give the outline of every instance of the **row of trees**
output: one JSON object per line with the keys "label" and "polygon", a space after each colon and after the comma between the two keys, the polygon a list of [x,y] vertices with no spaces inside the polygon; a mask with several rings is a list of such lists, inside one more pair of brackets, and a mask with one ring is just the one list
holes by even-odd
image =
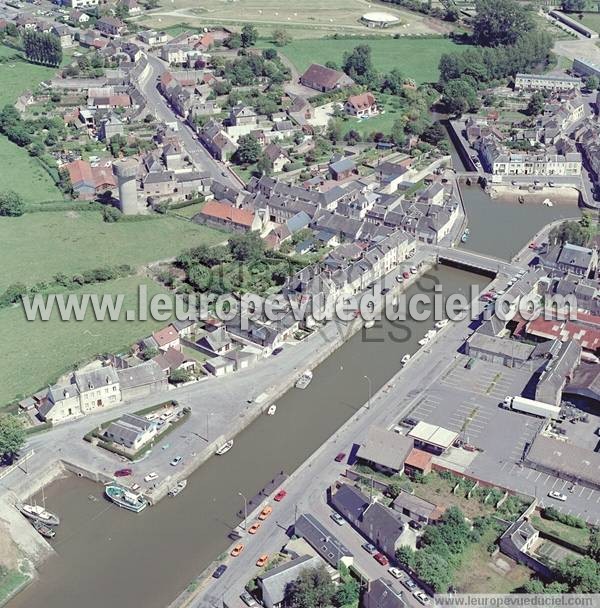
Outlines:
{"label": "row of trees", "polygon": [[[280,60],[275,49],[265,49],[261,55],[251,54],[244,54],[231,61],[227,61],[217,57],[214,58],[213,63],[216,74],[227,79],[231,85],[238,86],[246,86],[254,84],[258,78],[263,77],[268,78],[269,82],[273,84],[279,84],[284,82],[290,78],[290,71]],[[226,91],[221,90],[219,94],[225,94]]]}
{"label": "row of trees", "polygon": [[584,213],[580,219],[576,221],[566,221],[555,227],[549,232],[549,241],[554,244],[567,242],[575,245],[584,246],[588,245],[590,241],[600,230],[597,221],[588,213]]}
{"label": "row of trees", "polygon": [[50,33],[39,32],[34,30],[29,29],[25,31],[23,38],[23,45],[26,57],[29,61],[55,67],[59,66],[62,61],[63,55],[61,43],[59,37]]}

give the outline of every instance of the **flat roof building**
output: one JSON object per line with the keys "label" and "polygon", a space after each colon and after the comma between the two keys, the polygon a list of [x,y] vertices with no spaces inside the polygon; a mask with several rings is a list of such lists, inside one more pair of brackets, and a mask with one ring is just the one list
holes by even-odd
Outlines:
{"label": "flat roof building", "polygon": [[441,454],[451,447],[458,437],[458,433],[420,420],[407,435],[414,439],[415,447],[423,449],[437,454]]}

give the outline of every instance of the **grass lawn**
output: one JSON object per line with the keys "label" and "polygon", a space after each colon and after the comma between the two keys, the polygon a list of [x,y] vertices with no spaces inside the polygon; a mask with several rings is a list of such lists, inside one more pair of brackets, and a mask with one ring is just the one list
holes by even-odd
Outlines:
{"label": "grass lawn", "polygon": [[[0,106],[14,102],[21,93],[36,86],[41,82],[52,78],[56,72],[55,68],[47,67],[29,63],[19,57],[12,61],[1,64],[0,75]],[[0,45],[2,55],[7,56],[11,56],[18,52],[11,48]]]}
{"label": "grass lawn", "polygon": [[24,574],[17,570],[9,570],[5,572],[0,572],[0,604],[3,604],[6,599],[22,584],[30,578],[28,575]]}
{"label": "grass lawn", "polygon": [[404,76],[414,79],[418,83],[437,81],[439,76],[438,66],[441,55],[462,48],[450,40],[441,38],[420,39],[404,38],[397,39],[387,38],[364,40],[354,38],[344,39],[295,40],[278,50],[289,58],[301,73],[312,63],[324,63],[331,61],[341,64],[345,52],[350,51],[357,45],[365,43],[371,47],[373,63],[376,69],[382,72],[388,72],[394,68],[399,69]]}
{"label": "grass lawn", "polygon": [[560,522],[546,519],[539,515],[535,515],[530,518],[533,526],[540,531],[554,536],[584,549],[589,544],[589,528],[578,528],[566,525]]}
{"label": "grass lawn", "polygon": [[532,572],[524,566],[517,564],[509,558],[500,554],[501,563],[495,563],[495,559],[488,554],[487,547],[496,540],[498,534],[495,530],[491,529],[484,533],[479,542],[471,545],[466,549],[461,564],[455,573],[454,584],[458,593],[510,593],[527,582],[530,578]]}
{"label": "grass lawn", "polygon": [[[600,13],[585,13],[582,21],[581,22],[586,26],[600,33]],[[569,15],[573,18],[579,21],[577,15]]]}
{"label": "grass lawn", "polygon": [[141,283],[148,286],[148,298],[161,291],[159,286],[147,279],[139,277],[128,277],[78,290],[73,293],[124,294],[124,300],[120,322],[96,321],[90,313],[82,322],[75,321],[63,322],[55,315],[47,322],[38,321],[28,322],[25,318],[21,307],[17,306],[0,310],[0,332],[5,336],[2,361],[3,381],[0,385],[0,404],[5,404],[20,394],[27,395],[56,380],[59,375],[68,371],[78,362],[84,362],[101,353],[124,351],[135,341],[167,323],[156,321],[125,321],[125,310],[131,308],[136,310],[138,288]]}
{"label": "grass lawn", "polygon": [[3,270],[0,276],[0,291],[6,288],[8,284],[19,281],[30,285],[41,280],[47,280],[59,272],[70,274],[107,265],[128,264],[134,266],[175,256],[186,248],[204,243],[211,245],[222,241],[227,238],[225,234],[197,224],[168,216],[144,221],[104,223],[99,212],[68,212],[42,212],[26,214],[18,218],[0,218],[0,254]]}
{"label": "grass lawn", "polygon": [[343,121],[343,130],[345,134],[351,130],[356,130],[364,139],[371,133],[375,132],[390,133],[394,122],[402,115],[402,111],[395,108],[391,102],[392,96],[381,94],[377,94],[378,106],[385,111],[371,118],[360,120],[354,117],[347,116]]}
{"label": "grass lawn", "polygon": [[191,218],[198,214],[201,210],[204,205],[204,202],[199,202],[182,208],[173,210],[172,212],[173,214],[182,216],[187,218]]}

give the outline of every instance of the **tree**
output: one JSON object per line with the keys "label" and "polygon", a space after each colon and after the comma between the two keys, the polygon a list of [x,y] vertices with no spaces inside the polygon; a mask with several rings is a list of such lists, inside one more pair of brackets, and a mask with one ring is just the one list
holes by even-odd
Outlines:
{"label": "tree", "polygon": [[159,7],[159,0],[146,0],[146,7],[150,10],[154,9]]}
{"label": "tree", "polygon": [[585,84],[586,88],[590,91],[594,91],[598,89],[600,85],[600,79],[596,76],[591,75],[593,76],[590,76],[586,79]]}
{"label": "tree", "polygon": [[207,291],[212,281],[211,270],[205,266],[201,265],[194,265],[187,271],[188,281],[197,291],[203,292]]}
{"label": "tree", "polygon": [[246,234],[235,235],[230,238],[228,243],[229,249],[234,258],[239,261],[247,261],[260,258],[264,252],[264,243],[257,232],[250,232]]}
{"label": "tree", "polygon": [[287,45],[291,41],[291,37],[289,33],[285,29],[281,28],[277,28],[273,30],[272,35],[273,42],[278,46],[283,46]]}
{"label": "tree", "polygon": [[183,369],[176,369],[172,371],[169,377],[169,381],[174,384],[178,384],[188,382],[191,380],[191,375],[188,370],[181,368]]}
{"label": "tree", "polygon": [[370,46],[363,44],[356,47],[349,53],[345,53],[342,65],[344,72],[359,84],[367,86],[373,85],[377,79],[377,73],[374,68],[372,63]]}
{"label": "tree", "polygon": [[402,481],[399,479],[393,479],[388,483],[387,490],[388,494],[393,498],[391,499],[396,499],[400,494],[402,490]]}
{"label": "tree", "polygon": [[253,46],[256,42],[258,35],[257,29],[251,24],[245,24],[242,28],[240,39],[242,48],[247,48]]}
{"label": "tree", "polygon": [[297,608],[327,608],[331,605],[336,589],[325,567],[321,566],[316,568],[305,569],[295,581],[290,584],[289,589],[290,604]]}
{"label": "tree", "polygon": [[565,221],[558,226],[552,229],[549,234],[549,241],[554,244],[567,242],[575,245],[584,246],[588,243],[588,234],[586,231],[586,226],[577,221]]}
{"label": "tree", "polygon": [[514,0],[496,0],[492,3],[487,0],[475,0],[476,15],[473,22],[473,37],[476,44],[483,46],[495,46],[515,44],[522,34],[534,29],[535,25],[529,10]]}
{"label": "tree", "polygon": [[262,153],[256,164],[257,171],[262,175],[270,175],[273,170],[273,164],[269,158],[269,157]]}
{"label": "tree", "polygon": [[9,414],[0,418],[0,456],[12,458],[18,453],[25,443],[26,435],[23,421],[16,415]]}
{"label": "tree", "polygon": [[265,60],[269,61],[272,61],[278,58],[278,54],[276,49],[272,48],[267,48],[262,50],[262,56]]}
{"label": "tree", "polygon": [[600,562],[600,528],[593,528],[590,533],[588,546],[587,551],[589,556],[598,562]]}
{"label": "tree", "polygon": [[561,5],[562,10],[566,12],[581,12],[585,10],[586,6],[586,0],[562,0]]}
{"label": "tree", "polygon": [[260,156],[261,152],[261,147],[259,142],[255,136],[251,134],[247,134],[240,137],[238,141],[238,148],[235,153],[235,162],[239,164],[248,165],[256,162]]}
{"label": "tree", "polygon": [[345,606],[357,604],[360,594],[360,586],[357,580],[352,577],[345,566],[340,566],[341,582],[335,594],[335,603],[339,606]]}
{"label": "tree", "polygon": [[396,551],[396,558],[400,564],[410,569],[413,569],[415,563],[416,553],[410,546],[406,545],[401,545]]}
{"label": "tree", "polygon": [[584,557],[579,559],[568,558],[558,564],[557,571],[559,581],[567,584],[570,592],[579,593],[600,593],[600,563],[589,557]]}
{"label": "tree", "polygon": [[17,193],[11,190],[0,192],[0,216],[15,217],[22,216],[25,210],[25,205],[21,196]]}
{"label": "tree", "polygon": [[436,146],[445,139],[446,135],[446,131],[442,124],[438,120],[436,122],[428,126],[421,135],[421,139],[426,142]]}
{"label": "tree", "polygon": [[327,136],[332,143],[336,143],[342,140],[343,134],[343,123],[341,119],[333,118],[329,120],[327,130]]}
{"label": "tree", "polygon": [[27,286],[22,283],[15,283],[9,285],[5,291],[0,295],[0,308],[3,307],[9,306],[19,301],[27,292]]}
{"label": "tree", "polygon": [[62,60],[62,48],[60,38],[53,34],[35,31],[31,29],[27,29],[23,37],[23,46],[27,60],[33,62],[51,66],[59,66]]}
{"label": "tree", "polygon": [[158,349],[155,347],[148,347],[140,353],[141,358],[145,361],[151,360],[152,359],[158,355],[159,353]]}
{"label": "tree", "polygon": [[545,105],[545,96],[539,91],[535,91],[532,95],[529,100],[526,110],[526,113],[530,116],[537,116],[542,113]]}
{"label": "tree", "polygon": [[388,92],[394,95],[399,95],[403,92],[404,84],[404,78],[401,72],[396,68],[394,68],[388,73],[383,76],[383,80],[381,84],[381,92]]}
{"label": "tree", "polygon": [[102,214],[103,216],[103,221],[107,223],[114,223],[120,220],[123,214],[120,210],[112,206],[107,206],[103,208]]}
{"label": "tree", "polygon": [[451,80],[445,85],[443,92],[443,100],[449,112],[455,114],[459,115],[467,111],[472,111],[477,109],[479,102],[476,89],[467,79],[463,78]]}

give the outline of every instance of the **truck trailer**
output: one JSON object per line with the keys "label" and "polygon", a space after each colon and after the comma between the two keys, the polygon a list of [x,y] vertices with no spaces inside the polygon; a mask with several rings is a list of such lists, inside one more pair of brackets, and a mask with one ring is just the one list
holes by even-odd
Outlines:
{"label": "truck trailer", "polygon": [[538,401],[525,398],[518,396],[508,396],[504,400],[503,405],[508,409],[522,412],[544,418],[558,419],[559,418],[561,407]]}

